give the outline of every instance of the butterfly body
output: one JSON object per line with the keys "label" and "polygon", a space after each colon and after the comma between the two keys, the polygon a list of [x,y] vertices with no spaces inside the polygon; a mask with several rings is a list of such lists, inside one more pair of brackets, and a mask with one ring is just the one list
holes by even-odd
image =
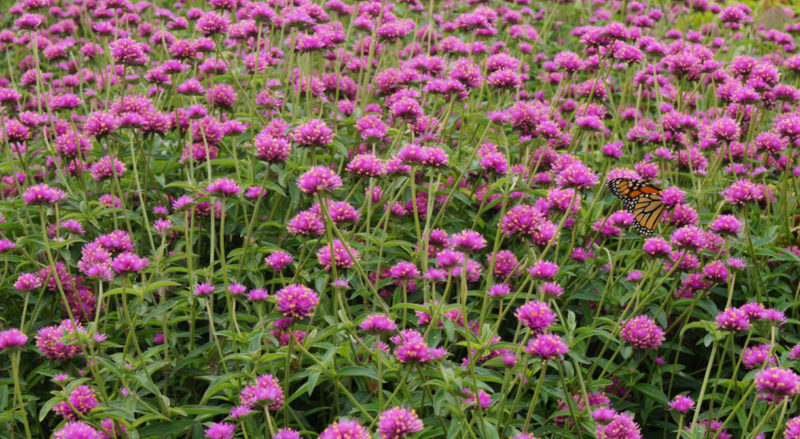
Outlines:
{"label": "butterfly body", "polygon": [[617,197],[622,200],[625,210],[634,215],[635,227],[640,234],[648,235],[652,234],[666,208],[664,204],[661,200],[661,189],[644,181],[626,178],[618,178],[609,181],[608,186],[610,191]]}

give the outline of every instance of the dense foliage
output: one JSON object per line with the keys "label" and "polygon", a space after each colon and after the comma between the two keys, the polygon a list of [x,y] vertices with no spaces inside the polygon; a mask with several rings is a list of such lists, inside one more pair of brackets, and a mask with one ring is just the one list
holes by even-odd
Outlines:
{"label": "dense foliage", "polygon": [[452,0],[215,0],[163,1],[95,0],[20,0],[0,18],[0,192],[0,287],[0,437],[155,438],[397,439],[402,438],[800,438],[800,339],[798,333],[800,185],[800,54],[795,54],[800,22],[790,9],[765,4],[720,4],[704,0],[567,2]]}

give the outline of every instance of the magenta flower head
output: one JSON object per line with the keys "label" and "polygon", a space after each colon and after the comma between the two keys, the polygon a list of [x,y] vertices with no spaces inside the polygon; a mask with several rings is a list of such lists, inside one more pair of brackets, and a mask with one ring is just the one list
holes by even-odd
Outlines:
{"label": "magenta flower head", "polygon": [[763,394],[771,397],[776,400],[782,400],[783,397],[800,393],[800,377],[791,370],[777,367],[769,367],[755,374],[755,382],[757,390]]}
{"label": "magenta flower head", "polygon": [[284,162],[289,158],[291,151],[291,143],[283,137],[275,136],[269,132],[266,127],[254,138],[254,146],[256,150],[256,156],[260,159],[271,163]]}
{"label": "magenta flower head", "polygon": [[14,350],[24,346],[28,339],[28,337],[18,329],[14,328],[0,332],[0,350]]}
{"label": "magenta flower head", "polygon": [[91,426],[80,421],[73,421],[68,423],[63,427],[54,433],[54,439],[96,439],[100,437],[100,433]]}
{"label": "magenta flower head", "polygon": [[108,178],[112,178],[115,174],[118,179],[127,171],[125,164],[117,158],[109,156],[105,156],[91,165],[91,176],[96,181],[100,181]]}
{"label": "magenta flower head", "polygon": [[477,394],[477,398],[475,393],[470,389],[466,387],[462,389],[462,393],[468,397],[463,398],[463,403],[466,408],[476,408],[479,404],[481,408],[485,410],[489,408],[491,404],[491,397],[486,391],[482,389],[478,389]]}
{"label": "magenta flower head", "polygon": [[350,269],[360,258],[359,252],[353,248],[349,244],[345,244],[338,240],[334,240],[331,245],[327,245],[319,249],[317,253],[317,258],[319,262],[326,270],[330,270],[333,265],[341,269]]}
{"label": "magenta flower head", "polygon": [[736,181],[723,191],[721,193],[728,203],[736,205],[743,205],[751,201],[760,201],[764,199],[765,195],[765,191],[763,187],[745,178]]}
{"label": "magenta flower head", "polygon": [[562,187],[574,187],[580,189],[585,189],[596,185],[599,181],[599,179],[595,173],[587,166],[576,160],[567,166],[556,175],[556,183]]}
{"label": "magenta flower head", "polygon": [[23,200],[28,204],[55,204],[67,198],[67,195],[60,189],[48,186],[49,185],[43,183],[31,186],[23,193]]}
{"label": "magenta flower head", "polygon": [[785,426],[784,433],[784,439],[800,439],[800,416],[798,416],[788,420]]}
{"label": "magenta flower head", "polygon": [[214,286],[209,283],[204,282],[196,285],[192,295],[197,296],[206,296],[212,294],[214,291]]}
{"label": "magenta flower head", "polygon": [[287,286],[276,292],[275,297],[278,310],[288,317],[302,318],[312,316],[315,308],[319,301],[319,297],[317,293],[308,287],[298,284],[293,284]]}
{"label": "magenta flower head", "polygon": [[507,236],[520,235],[532,235],[545,222],[545,218],[540,210],[533,206],[523,204],[511,208],[502,218],[500,226],[502,233]]}
{"label": "magenta flower head", "polygon": [[530,275],[536,279],[545,280],[551,280],[557,274],[559,270],[559,266],[553,262],[547,261],[540,261],[535,263],[532,267],[528,268],[527,271]]}
{"label": "magenta flower head", "polygon": [[597,424],[597,437],[607,439],[641,439],[640,426],[634,421],[632,416],[626,413],[621,414],[618,414],[606,425]]}
{"label": "magenta flower head", "polygon": [[79,332],[86,333],[85,329],[78,323],[74,324],[69,320],[63,320],[59,326],[50,326],[39,329],[35,338],[37,347],[46,358],[61,361],[69,359],[73,357],[82,351],[81,345],[77,344],[72,344],[76,341],[71,338],[67,340],[67,336]]}
{"label": "magenta flower head", "polygon": [[407,280],[417,278],[422,274],[412,262],[404,261],[398,263],[391,267],[389,273],[392,278],[400,280]]}
{"label": "magenta flower head", "polygon": [[42,286],[43,282],[42,278],[35,273],[22,273],[17,279],[14,284],[15,289],[21,292],[26,292],[34,290]]}
{"label": "magenta flower head", "polygon": [[664,340],[664,332],[651,318],[645,315],[631,318],[624,326],[620,334],[623,340],[627,341],[634,349],[655,349],[659,347]]}
{"label": "magenta flower head", "polygon": [[298,126],[292,130],[291,135],[292,140],[301,147],[319,147],[326,146],[332,143],[333,137],[333,130],[327,126],[325,122],[319,119],[314,119]]}
{"label": "magenta flower head", "polygon": [[308,170],[299,177],[296,182],[299,189],[304,193],[312,196],[326,192],[331,192],[342,186],[342,180],[337,174],[328,167],[320,166],[316,166]]}
{"label": "magenta flower head", "polygon": [[475,231],[467,229],[451,236],[448,241],[449,248],[464,252],[475,252],[483,249],[486,245],[486,239],[479,233]]}
{"label": "magenta flower head", "polygon": [[277,378],[269,374],[259,376],[254,385],[245,387],[238,395],[243,407],[257,407],[255,406],[266,407],[270,410],[279,410],[283,405],[283,391]]}
{"label": "magenta flower head", "polygon": [[74,412],[76,411],[83,415],[88,413],[99,405],[95,395],[94,391],[91,387],[84,385],[80,385],[70,392],[68,399],[69,403],[65,401],[58,403],[53,409],[54,412],[62,416],[66,419],[75,419],[79,416]]}
{"label": "magenta flower head", "polygon": [[515,316],[527,327],[536,333],[543,332],[553,325],[557,315],[550,309],[549,305],[543,302],[535,301],[530,301],[518,308],[515,312]]}
{"label": "magenta flower head", "polygon": [[695,404],[694,400],[690,397],[683,395],[677,395],[669,404],[670,408],[674,409],[679,413],[684,414],[693,408]]}
{"label": "magenta flower head", "polygon": [[206,187],[206,191],[210,194],[223,197],[236,196],[241,192],[241,187],[233,180],[229,178],[223,177],[215,180],[208,186]]}
{"label": "magenta flower head", "polygon": [[278,431],[272,439],[301,439],[300,434],[296,430],[285,428]]}
{"label": "magenta flower head", "polygon": [[288,253],[281,251],[277,251],[272,253],[266,258],[265,262],[266,266],[272,268],[273,270],[280,271],[289,264],[293,261],[293,256]]}
{"label": "magenta flower head", "polygon": [[256,406],[267,407],[270,411],[279,410],[282,406],[284,402],[284,396],[283,391],[277,378],[270,374],[266,374],[259,376],[255,385],[245,387],[240,393],[240,399],[243,406],[252,407]]}
{"label": "magenta flower head", "polygon": [[125,65],[138,65],[146,63],[149,59],[145,53],[145,45],[130,38],[122,38],[112,42],[110,45],[111,49],[111,54],[116,62]]}
{"label": "magenta flower head", "polygon": [[235,425],[230,423],[221,422],[219,423],[213,423],[209,428],[204,431],[205,434],[208,439],[233,439],[234,435]]}
{"label": "magenta flower head", "polygon": [[351,173],[362,176],[375,177],[382,175],[386,172],[382,160],[374,155],[369,153],[365,154],[360,154],[355,156],[347,165],[346,170]]}
{"label": "magenta flower head", "polygon": [[306,210],[300,212],[292,218],[291,218],[287,224],[287,231],[292,234],[309,235],[313,234],[318,235],[322,235],[325,230],[325,226],[319,215],[310,210]]}
{"label": "magenta flower head", "polygon": [[344,419],[339,419],[324,430],[318,439],[371,439],[370,432],[356,420]]}
{"label": "magenta flower head", "polygon": [[715,322],[722,330],[733,331],[742,331],[750,328],[750,320],[746,312],[739,308],[728,308],[716,315]]}
{"label": "magenta flower head", "polygon": [[381,439],[399,439],[407,437],[422,430],[424,426],[422,422],[413,409],[408,409],[401,407],[394,407],[381,413],[378,422],[378,433]]}
{"label": "magenta flower head", "polygon": [[504,283],[498,283],[489,288],[486,295],[493,298],[497,297],[501,297],[500,298],[504,297],[510,293],[510,288],[508,284]]}
{"label": "magenta flower head", "polygon": [[734,215],[725,214],[727,215],[721,215],[718,217],[711,223],[710,228],[714,232],[725,235],[734,235],[738,234],[741,228],[742,224]]}
{"label": "magenta flower head", "polygon": [[231,108],[235,102],[237,96],[232,86],[225,84],[218,84],[207,90],[205,96],[207,102],[209,106],[214,107]]}
{"label": "magenta flower head", "polygon": [[211,11],[203,14],[196,22],[195,28],[203,35],[208,36],[218,34],[224,34],[228,32],[230,21],[227,16]]}
{"label": "magenta flower head", "polygon": [[538,334],[534,339],[529,340],[525,349],[529,354],[537,356],[544,360],[554,360],[561,357],[567,353],[570,350],[560,337],[555,334],[546,333],[542,334]]}
{"label": "magenta flower head", "polygon": [[672,250],[672,246],[664,239],[660,237],[652,237],[650,238],[646,238],[642,248],[644,252],[651,256],[667,257]]}
{"label": "magenta flower head", "polygon": [[123,252],[114,258],[111,262],[113,269],[119,274],[125,274],[138,272],[149,266],[149,263],[146,258],[141,257],[131,252]]}
{"label": "magenta flower head", "polygon": [[397,329],[397,325],[389,317],[382,314],[372,314],[367,317],[360,323],[359,327],[363,330],[373,333],[378,334],[378,333],[395,331]]}
{"label": "magenta flower head", "polygon": [[32,30],[37,28],[42,25],[46,21],[44,16],[40,14],[35,14],[27,13],[18,18],[15,22],[15,26],[21,29],[28,30]]}
{"label": "magenta flower head", "polygon": [[394,353],[398,360],[402,363],[422,363],[438,359],[444,357],[447,352],[442,348],[430,348],[420,332],[413,330],[402,330],[400,334],[392,337],[391,341],[396,345]]}

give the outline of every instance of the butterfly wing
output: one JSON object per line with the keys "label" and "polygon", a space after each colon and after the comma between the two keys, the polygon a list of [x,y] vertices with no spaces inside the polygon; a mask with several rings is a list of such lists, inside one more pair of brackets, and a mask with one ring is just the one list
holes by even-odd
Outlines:
{"label": "butterfly wing", "polygon": [[643,194],[636,197],[633,208],[628,211],[635,215],[636,230],[641,234],[648,235],[652,234],[663,214],[666,207],[660,197],[660,193],[654,193],[650,194]]}
{"label": "butterfly wing", "polygon": [[648,235],[652,234],[659,221],[665,209],[665,205],[661,202],[660,193],[662,190],[646,182],[639,180],[624,178],[618,178],[609,181],[608,186],[610,191],[623,202],[625,210],[635,215],[636,229],[639,233]]}

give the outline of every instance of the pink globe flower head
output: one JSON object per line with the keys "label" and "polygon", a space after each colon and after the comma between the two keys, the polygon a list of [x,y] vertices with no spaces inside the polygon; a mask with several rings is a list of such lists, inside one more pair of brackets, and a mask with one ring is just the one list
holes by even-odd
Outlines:
{"label": "pink globe flower head", "polygon": [[214,423],[207,429],[203,431],[208,439],[233,439],[234,435],[235,425],[230,423],[222,422],[218,423]]}
{"label": "pink globe flower head", "polygon": [[300,176],[296,182],[299,189],[304,193],[311,196],[334,191],[342,186],[342,180],[337,174],[328,167],[321,166],[317,166],[311,168]]}
{"label": "pink globe flower head", "polygon": [[288,253],[281,251],[277,251],[272,253],[266,258],[265,262],[266,266],[272,268],[273,270],[280,271],[289,264],[293,262],[293,256]]}
{"label": "pink globe flower head", "polygon": [[664,332],[650,317],[643,315],[631,319],[626,323],[620,333],[621,338],[629,343],[634,349],[655,349],[659,347],[664,340]]}
{"label": "pink globe flower head", "polygon": [[230,19],[225,15],[212,11],[204,13],[196,22],[195,27],[202,35],[209,36],[217,34],[227,34],[230,24]]}
{"label": "pink globe flower head", "polygon": [[408,409],[401,407],[394,407],[381,413],[378,422],[378,433],[381,439],[399,439],[407,437],[422,430],[424,426],[422,421],[417,415],[413,409]]}
{"label": "pink globe flower head", "polygon": [[733,215],[725,214],[727,215],[721,215],[714,220],[710,225],[710,229],[715,232],[724,235],[737,235],[741,229],[742,223]]}
{"label": "pink globe flower head", "polygon": [[285,138],[281,136],[275,136],[265,127],[254,139],[254,146],[256,150],[256,156],[260,159],[272,163],[284,162],[289,158],[291,151],[291,143]]}
{"label": "pink globe flower head", "polygon": [[123,176],[127,169],[124,163],[115,157],[105,156],[91,165],[91,176],[95,181],[99,181],[114,177],[119,178]]}
{"label": "pink globe flower head", "polygon": [[320,216],[310,210],[302,211],[289,220],[287,224],[287,230],[289,233],[303,235],[322,235],[325,230],[325,226]]}
{"label": "pink globe flower head", "polygon": [[715,322],[722,330],[731,331],[743,331],[750,328],[750,319],[745,311],[740,308],[728,308],[716,315]]}
{"label": "pink globe flower head", "polygon": [[300,433],[295,430],[287,428],[285,428],[278,431],[272,439],[301,439]]}
{"label": "pink globe flower head", "polygon": [[237,196],[241,192],[241,188],[235,180],[229,178],[223,177],[215,180],[209,185],[206,188],[206,192],[214,196],[225,197]]}
{"label": "pink globe flower head", "polygon": [[446,356],[446,351],[442,348],[430,348],[420,332],[413,330],[403,330],[399,334],[392,337],[391,341],[396,345],[394,353],[398,360],[402,363],[423,363],[435,360]]}
{"label": "pink globe flower head", "polygon": [[136,65],[145,64],[149,59],[145,52],[146,45],[130,38],[121,38],[110,43],[111,50],[111,54],[116,62],[125,65]]}
{"label": "pink globe flower head", "polygon": [[121,274],[125,274],[138,272],[148,267],[149,263],[146,258],[141,257],[131,252],[122,252],[111,261],[111,264],[116,273]]}
{"label": "pink globe flower head", "polygon": [[539,261],[534,264],[526,270],[530,275],[536,279],[545,280],[549,280],[553,279],[558,272],[560,268],[555,263],[548,261]]}
{"label": "pink globe flower head", "polygon": [[486,294],[490,297],[495,298],[499,297],[500,298],[504,297],[510,293],[510,288],[508,284],[504,283],[498,283],[489,288]]}
{"label": "pink globe flower head", "polygon": [[28,340],[27,336],[17,328],[13,328],[0,332],[0,350],[14,350],[20,348],[26,344]]}
{"label": "pink globe flower head", "polygon": [[546,333],[542,334],[539,334],[534,338],[528,341],[525,349],[529,354],[537,356],[543,360],[554,360],[561,357],[567,353],[570,350],[560,337],[555,334]]}
{"label": "pink globe flower head", "polygon": [[598,424],[596,433],[597,437],[601,437],[607,439],[641,439],[640,426],[634,421],[632,416],[626,413],[618,414],[606,425]]}
{"label": "pink globe flower head", "polygon": [[800,439],[800,416],[789,419],[787,422],[784,429],[784,439]]}
{"label": "pink globe flower head", "polygon": [[356,262],[360,261],[360,256],[358,251],[348,244],[344,244],[339,240],[334,240],[331,245],[327,245],[319,249],[317,253],[317,258],[319,262],[326,270],[330,270],[333,265],[340,269],[350,269]]}
{"label": "pink globe flower head", "polygon": [[38,274],[34,273],[22,273],[17,279],[14,284],[15,289],[21,292],[26,292],[35,290],[42,286],[43,282],[42,278]]}
{"label": "pink globe flower head", "polygon": [[448,246],[452,249],[464,252],[476,252],[482,249],[486,246],[486,239],[479,233],[475,231],[467,229],[453,235],[448,239]]}
{"label": "pink globe flower head", "polygon": [[339,419],[324,430],[321,434],[319,439],[371,439],[371,436],[368,430],[357,421],[348,419]]}
{"label": "pink globe flower head", "polygon": [[368,332],[377,334],[385,332],[391,332],[397,330],[397,325],[387,316],[380,314],[372,314],[368,316],[359,324],[359,328]]}
{"label": "pink globe flower head", "polygon": [[214,292],[214,288],[213,284],[203,282],[196,285],[194,290],[192,294],[195,296],[205,296],[210,295]]}
{"label": "pink globe flower head", "polygon": [[58,361],[62,361],[70,359],[82,351],[82,347],[75,338],[75,332],[87,333],[80,323],[73,324],[71,320],[63,320],[59,326],[50,326],[39,329],[35,338],[37,347],[46,358]]}
{"label": "pink globe flower head", "polygon": [[747,178],[738,180],[721,192],[724,198],[728,203],[736,205],[743,205],[753,201],[759,202],[765,199],[765,190],[762,185],[754,183]]}
{"label": "pink globe flower head", "polygon": [[683,395],[677,395],[669,404],[670,408],[671,408],[679,413],[684,414],[693,408],[695,404],[694,400],[690,397]]}
{"label": "pink globe flower head", "polygon": [[305,286],[298,284],[293,284],[287,286],[276,292],[275,299],[278,310],[288,317],[302,318],[312,316],[315,308],[319,301],[319,296],[315,291]]}
{"label": "pink globe flower head", "polygon": [[260,406],[272,411],[278,410],[283,406],[284,400],[284,393],[277,378],[270,374],[265,374],[258,377],[255,385],[245,387],[240,393],[240,398],[242,406],[253,407]]}
{"label": "pink globe flower head", "polygon": [[515,312],[515,316],[527,327],[536,333],[544,332],[554,324],[557,315],[553,312],[548,304],[534,300],[526,303],[520,307]]}
{"label": "pink globe flower head", "polygon": [[47,184],[37,184],[29,187],[23,194],[23,200],[28,204],[34,205],[35,204],[55,204],[67,198],[67,195],[60,189],[48,186]]}
{"label": "pink globe flower head", "polygon": [[99,439],[100,433],[90,425],[80,421],[69,422],[60,429],[54,433],[54,439]]}
{"label": "pink globe flower head", "polygon": [[325,122],[319,119],[314,119],[296,127],[291,133],[292,140],[301,147],[323,147],[331,144],[333,140],[333,130],[327,126]]}
{"label": "pink globe flower head", "polygon": [[784,397],[794,395],[800,393],[800,377],[791,370],[777,367],[769,367],[756,374],[754,380],[756,385],[756,389],[763,395],[775,401],[781,401]]}
{"label": "pink globe flower head", "polygon": [[462,400],[466,408],[476,408],[479,404],[481,408],[485,410],[489,408],[491,404],[491,397],[486,391],[482,389],[478,389],[477,396],[471,389],[467,388],[462,388],[462,393],[467,396]]}
{"label": "pink globe flower head", "polygon": [[234,104],[237,96],[232,86],[225,84],[218,84],[207,90],[205,96],[207,102],[210,107],[231,108]]}
{"label": "pink globe flower head", "polygon": [[503,234],[507,236],[522,235],[523,237],[533,234],[545,221],[543,213],[534,206],[522,204],[513,207],[503,216],[500,227]]}
{"label": "pink globe flower head", "polygon": [[389,273],[392,278],[402,280],[406,280],[418,278],[422,274],[412,262],[404,261],[396,264],[390,268]]}
{"label": "pink globe flower head", "polygon": [[365,154],[361,154],[354,156],[345,169],[351,173],[361,176],[368,177],[377,177],[383,175],[386,171],[382,160],[374,155],[369,153]]}
{"label": "pink globe flower head", "polygon": [[750,346],[744,349],[741,354],[741,361],[746,369],[753,369],[761,367],[767,364],[776,364],[776,358],[772,355],[770,355],[771,347],[769,344],[758,344],[760,345]]}
{"label": "pink globe flower head", "polygon": [[99,405],[95,395],[94,391],[91,387],[84,385],[80,385],[70,392],[68,399],[69,402],[63,401],[57,404],[52,410],[66,419],[75,420],[78,416],[75,411],[83,415],[88,413]]}

